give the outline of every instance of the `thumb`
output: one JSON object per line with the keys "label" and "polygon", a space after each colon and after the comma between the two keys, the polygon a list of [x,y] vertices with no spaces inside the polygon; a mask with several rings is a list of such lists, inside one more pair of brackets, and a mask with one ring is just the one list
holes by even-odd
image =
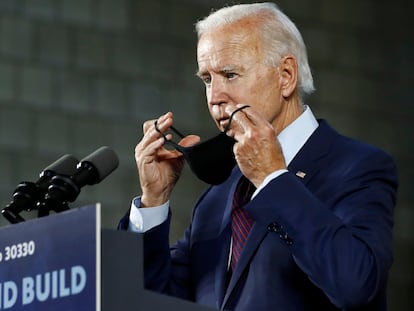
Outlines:
{"label": "thumb", "polygon": [[194,145],[200,142],[201,138],[199,136],[195,135],[189,135],[180,140],[179,145],[186,147]]}

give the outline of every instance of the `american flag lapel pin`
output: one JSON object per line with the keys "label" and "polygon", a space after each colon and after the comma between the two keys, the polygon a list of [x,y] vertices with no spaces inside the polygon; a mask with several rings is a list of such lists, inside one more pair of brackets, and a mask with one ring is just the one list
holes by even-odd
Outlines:
{"label": "american flag lapel pin", "polygon": [[296,172],[296,176],[298,176],[300,178],[304,179],[306,175],[306,173],[302,171],[301,172],[300,170]]}

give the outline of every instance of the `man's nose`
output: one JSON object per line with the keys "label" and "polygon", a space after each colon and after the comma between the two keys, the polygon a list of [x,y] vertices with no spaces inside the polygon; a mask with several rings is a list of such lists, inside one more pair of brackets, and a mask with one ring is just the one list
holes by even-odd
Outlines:
{"label": "man's nose", "polygon": [[220,105],[228,102],[229,98],[229,94],[228,93],[225,85],[222,81],[212,80],[210,85],[207,90],[207,96],[208,104],[211,105]]}

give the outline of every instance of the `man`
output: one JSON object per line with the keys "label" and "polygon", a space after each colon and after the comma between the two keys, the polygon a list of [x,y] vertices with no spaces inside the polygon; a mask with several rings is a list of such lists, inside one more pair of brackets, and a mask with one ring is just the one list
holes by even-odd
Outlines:
{"label": "man", "polygon": [[[197,24],[198,38],[197,56],[199,76],[205,84],[207,101],[210,112],[219,129],[235,139],[233,150],[237,164],[226,182],[211,187],[201,196],[194,210],[191,223],[182,239],[171,248],[168,244],[169,219],[169,198],[183,166],[183,156],[178,150],[171,151],[164,148],[165,138],[161,135],[171,128],[174,120],[171,112],[144,124],[144,135],[136,148],[136,158],[143,195],[135,199],[130,211],[120,224],[120,228],[144,233],[145,287],[221,309],[235,310],[385,310],[387,275],[392,262],[392,225],[397,183],[395,167],[390,157],[380,150],[338,134],[323,120],[317,122],[309,107],[304,105],[304,97],[314,90],[303,39],[294,24],[272,3],[233,6],[219,10]],[[254,185],[252,197],[237,216],[232,202],[239,198],[238,180],[248,180]],[[181,140],[180,145],[189,146],[199,142],[198,136],[190,135]],[[238,234],[241,226],[248,241],[243,241]],[[250,224],[238,223],[236,217],[245,219]]]}

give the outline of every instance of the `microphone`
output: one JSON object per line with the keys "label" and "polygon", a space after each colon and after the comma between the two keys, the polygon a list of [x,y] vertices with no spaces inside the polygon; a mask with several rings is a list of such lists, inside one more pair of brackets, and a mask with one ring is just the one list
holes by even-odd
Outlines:
{"label": "microphone", "polygon": [[50,185],[43,199],[38,204],[38,217],[48,216],[50,210],[54,210],[56,212],[60,212],[69,209],[67,205],[75,200],[79,194],[82,187],[86,185],[92,185],[100,182],[119,166],[119,161],[115,152],[110,148],[106,146],[103,146],[80,161],[77,166],[76,172],[69,176],[65,175],[55,175],[51,180]]}
{"label": "microphone", "polygon": [[13,224],[26,221],[18,214],[24,210],[29,211],[36,208],[36,204],[45,194],[49,186],[51,180],[56,174],[69,176],[75,173],[78,161],[74,156],[66,154],[57,160],[44,169],[39,175],[39,179],[35,182],[21,182],[17,187],[13,193],[13,199],[1,212],[4,217],[11,223]]}

